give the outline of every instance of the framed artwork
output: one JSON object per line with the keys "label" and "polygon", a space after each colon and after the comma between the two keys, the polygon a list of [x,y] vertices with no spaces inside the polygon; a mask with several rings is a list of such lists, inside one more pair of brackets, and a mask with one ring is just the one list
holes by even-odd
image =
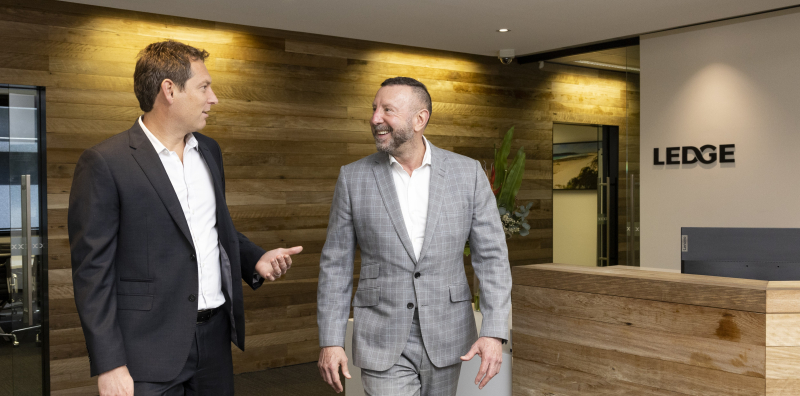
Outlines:
{"label": "framed artwork", "polygon": [[584,190],[597,189],[598,173],[598,162],[600,147],[600,141],[593,141],[589,142],[578,142],[553,144],[553,189]]}

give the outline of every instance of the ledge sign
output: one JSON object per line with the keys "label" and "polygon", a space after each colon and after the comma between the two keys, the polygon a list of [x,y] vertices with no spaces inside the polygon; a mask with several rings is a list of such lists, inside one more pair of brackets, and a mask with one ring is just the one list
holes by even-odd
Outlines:
{"label": "ledge sign", "polygon": [[660,148],[654,148],[654,165],[668,165],[691,164],[699,162],[703,164],[711,164],[715,162],[719,159],[719,163],[734,163],[735,144],[723,144],[718,147],[711,145],[705,145],[699,148],[691,146],[675,147],[667,147],[662,161]]}

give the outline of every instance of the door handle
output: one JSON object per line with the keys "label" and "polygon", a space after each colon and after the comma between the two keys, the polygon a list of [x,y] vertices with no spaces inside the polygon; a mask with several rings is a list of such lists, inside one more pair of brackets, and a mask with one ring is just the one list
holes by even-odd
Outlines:
{"label": "door handle", "polygon": [[21,175],[21,210],[22,220],[21,224],[22,232],[22,271],[23,277],[22,281],[24,289],[23,298],[23,322],[30,326],[34,325],[33,293],[35,284],[34,279],[34,272],[32,256],[31,229],[31,205],[30,182],[30,175]]}
{"label": "door handle", "polygon": [[611,177],[606,177],[606,204],[605,211],[607,220],[605,224],[606,226],[606,265],[611,265],[610,260],[610,250],[611,252],[610,243],[610,230],[611,220],[610,216],[611,194]]}

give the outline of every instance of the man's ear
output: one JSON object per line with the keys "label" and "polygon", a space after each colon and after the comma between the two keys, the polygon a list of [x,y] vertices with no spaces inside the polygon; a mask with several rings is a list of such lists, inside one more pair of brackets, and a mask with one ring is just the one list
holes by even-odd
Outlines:
{"label": "man's ear", "polygon": [[415,121],[414,126],[415,131],[419,131],[424,130],[430,118],[430,114],[427,109],[423,109],[419,111],[415,117]]}
{"label": "man's ear", "polygon": [[177,88],[173,81],[169,79],[164,79],[161,83],[161,88],[158,95],[163,95],[164,99],[170,104],[173,104],[174,100],[174,94]]}

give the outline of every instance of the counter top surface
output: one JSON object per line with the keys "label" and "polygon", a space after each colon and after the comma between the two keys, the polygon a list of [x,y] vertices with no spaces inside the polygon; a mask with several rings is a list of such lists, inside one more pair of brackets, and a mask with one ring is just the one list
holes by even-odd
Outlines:
{"label": "counter top surface", "polygon": [[800,281],[766,281],[676,273],[626,266],[592,267],[564,264],[537,264],[513,267],[512,272],[514,285],[539,287],[597,294],[653,300],[762,313],[779,313],[800,312]]}

